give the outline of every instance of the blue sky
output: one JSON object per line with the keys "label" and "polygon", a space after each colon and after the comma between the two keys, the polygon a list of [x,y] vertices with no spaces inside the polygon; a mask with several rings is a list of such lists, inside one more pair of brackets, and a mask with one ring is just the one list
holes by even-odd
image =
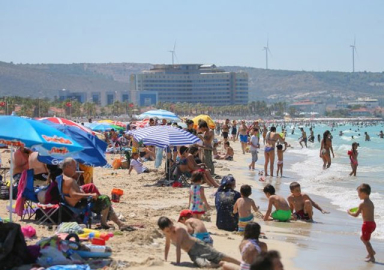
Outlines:
{"label": "blue sky", "polygon": [[31,0],[8,1],[4,0],[0,2],[0,61],[19,63],[74,63],[91,62],[95,63],[124,62],[149,63],[171,63],[171,55],[168,51],[176,44],[177,63],[213,63],[219,65],[235,65],[265,68],[265,54],[263,50],[268,37],[271,54],[269,61],[270,69],[280,69],[318,71],[352,71],[352,54],[350,46],[355,36],[357,51],[355,66],[356,71],[384,71],[384,1],[380,0],[358,1],[354,0],[282,1],[267,0],[263,1],[252,0],[248,1],[184,0],[119,0],[100,1],[76,0],[47,1]]}

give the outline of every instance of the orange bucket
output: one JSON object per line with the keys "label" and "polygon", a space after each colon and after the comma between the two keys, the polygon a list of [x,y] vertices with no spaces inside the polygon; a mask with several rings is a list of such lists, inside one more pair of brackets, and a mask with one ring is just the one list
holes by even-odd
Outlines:
{"label": "orange bucket", "polygon": [[122,189],[120,189],[114,188],[113,190],[112,188],[111,196],[111,200],[114,202],[118,203],[120,202],[120,198],[123,194],[124,193]]}

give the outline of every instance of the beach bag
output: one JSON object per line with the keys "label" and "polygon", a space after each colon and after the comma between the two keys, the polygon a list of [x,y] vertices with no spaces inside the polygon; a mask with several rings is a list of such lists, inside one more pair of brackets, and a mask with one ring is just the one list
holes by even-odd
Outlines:
{"label": "beach bag", "polygon": [[25,240],[21,230],[21,225],[14,223],[0,223],[0,270],[11,269],[14,267],[33,262],[28,254],[29,254]]}
{"label": "beach bag", "polygon": [[113,162],[112,163],[112,168],[115,169],[120,169],[122,162],[122,158],[115,158]]}

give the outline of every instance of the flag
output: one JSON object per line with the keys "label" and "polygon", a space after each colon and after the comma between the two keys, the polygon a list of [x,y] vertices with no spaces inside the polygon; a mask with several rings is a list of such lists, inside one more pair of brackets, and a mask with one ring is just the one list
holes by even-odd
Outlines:
{"label": "flag", "polygon": [[66,105],[67,107],[71,107],[72,106],[71,102],[67,102]]}
{"label": "flag", "polygon": [[2,107],[6,106],[6,102],[2,101],[1,103],[0,101],[0,107]]}
{"label": "flag", "polygon": [[129,105],[130,108],[133,108],[134,106],[133,102],[132,104],[131,102]]}

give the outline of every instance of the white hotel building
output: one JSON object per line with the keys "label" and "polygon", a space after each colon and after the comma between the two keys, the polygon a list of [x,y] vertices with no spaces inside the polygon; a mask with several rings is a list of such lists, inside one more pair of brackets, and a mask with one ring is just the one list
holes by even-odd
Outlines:
{"label": "white hotel building", "polygon": [[149,105],[154,99],[141,100],[141,97],[145,92],[157,94],[157,102],[169,102],[174,103],[178,102],[201,103],[216,106],[221,106],[239,104],[248,104],[248,74],[244,72],[227,72],[218,68],[214,65],[190,64],[181,64],[179,65],[156,65],[151,69],[140,74],[131,75],[130,82],[130,97],[132,101],[141,105]]}

